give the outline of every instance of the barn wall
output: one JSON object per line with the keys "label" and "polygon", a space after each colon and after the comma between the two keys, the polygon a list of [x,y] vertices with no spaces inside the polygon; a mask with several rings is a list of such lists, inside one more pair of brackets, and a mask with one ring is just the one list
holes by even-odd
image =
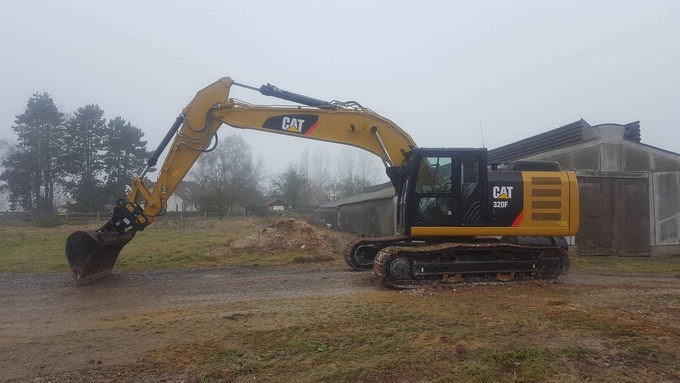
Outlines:
{"label": "barn wall", "polygon": [[617,139],[613,134],[601,140],[595,140],[535,155],[528,159],[549,160],[558,161],[564,170],[575,171],[579,177],[581,200],[581,226],[575,240],[578,254],[607,255],[660,255],[680,253],[680,156],[657,148]]}
{"label": "barn wall", "polygon": [[334,228],[338,229],[338,208],[334,207],[328,207],[324,208],[318,207],[313,210],[312,216],[313,214],[313,222],[322,222],[330,225]]}
{"label": "barn wall", "polygon": [[576,238],[577,254],[584,255],[646,256],[651,255],[649,182],[647,178],[636,177],[626,178],[602,177],[579,177],[580,203],[580,228]]}
{"label": "barn wall", "polygon": [[651,186],[653,197],[653,205],[651,211],[653,218],[653,232],[654,242],[657,246],[665,248],[656,251],[660,253],[680,253],[680,172],[658,172],[652,174],[651,181]]}
{"label": "barn wall", "polygon": [[[365,201],[358,202],[341,206],[337,211],[338,224],[340,229],[363,234],[377,236],[386,236],[396,234],[396,213],[395,209],[396,201],[395,197]],[[332,216],[327,218],[333,218]]]}

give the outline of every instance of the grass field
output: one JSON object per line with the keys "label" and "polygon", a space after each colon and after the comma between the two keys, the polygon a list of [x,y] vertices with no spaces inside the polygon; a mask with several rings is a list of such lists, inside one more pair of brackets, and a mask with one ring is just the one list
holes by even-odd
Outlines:
{"label": "grass field", "polygon": [[[153,224],[134,238],[122,251],[116,265],[116,271],[210,267],[228,265],[247,265],[282,266],[303,263],[314,258],[310,252],[302,250],[264,254],[249,254],[245,252],[215,252],[237,239],[251,235],[265,227],[275,219],[261,218],[237,218],[239,219],[169,221]],[[63,226],[55,228],[44,228],[12,226],[0,226],[0,272],[53,272],[68,271],[68,265],[64,253],[66,238],[73,232],[79,230],[90,230],[98,228],[101,224],[75,226]],[[325,259],[326,263],[341,264],[341,256],[334,259]],[[347,238],[352,237],[348,234],[334,233]]]}

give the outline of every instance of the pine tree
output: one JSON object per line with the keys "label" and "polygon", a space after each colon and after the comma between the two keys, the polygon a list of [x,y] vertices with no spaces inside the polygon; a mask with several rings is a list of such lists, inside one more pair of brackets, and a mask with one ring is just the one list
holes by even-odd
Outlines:
{"label": "pine tree", "polygon": [[50,212],[55,211],[54,198],[57,187],[63,183],[63,174],[58,160],[64,151],[64,114],[59,111],[48,93],[35,93],[29,99],[24,113],[16,116],[15,124],[12,128],[17,135],[17,142],[16,150],[3,161],[4,170],[0,176],[0,180],[5,181],[4,188],[8,190],[13,209],[21,209],[29,211]]}
{"label": "pine tree", "polygon": [[107,202],[111,204],[115,202],[118,198],[122,198],[126,196],[126,186],[130,185],[132,177],[139,174],[145,166],[145,162],[150,153],[146,150],[146,141],[142,140],[144,133],[138,128],[119,116],[110,120],[106,127],[104,137],[104,147],[107,154],[104,161],[104,171],[105,177]]}
{"label": "pine tree", "polygon": [[98,105],[90,104],[76,110],[73,117],[67,121],[65,141],[67,150],[66,154],[62,159],[63,167],[69,177],[65,185],[65,189],[75,201],[69,208],[76,211],[94,211],[103,210],[105,202],[102,191],[103,182],[101,180],[101,174],[104,167],[104,139],[106,124],[104,117],[104,112]]}

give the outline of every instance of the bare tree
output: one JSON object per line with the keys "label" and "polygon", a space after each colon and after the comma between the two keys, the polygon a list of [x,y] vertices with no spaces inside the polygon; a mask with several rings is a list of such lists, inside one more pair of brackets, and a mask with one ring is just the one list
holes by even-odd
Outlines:
{"label": "bare tree", "polygon": [[377,157],[373,154],[363,150],[355,150],[357,161],[355,170],[355,174],[357,185],[362,188],[375,184],[379,178],[379,169]]}
{"label": "bare tree", "polygon": [[334,199],[340,199],[360,193],[364,187],[371,185],[377,182],[378,178],[378,170],[375,158],[372,154],[362,150],[347,147],[343,149],[337,159],[337,173],[333,195]]}
{"label": "bare tree", "polygon": [[310,179],[310,151],[308,147],[301,152],[300,156],[300,160],[298,163],[298,167],[301,173],[302,174],[303,174],[305,178]]}
{"label": "bare tree", "polygon": [[271,178],[271,183],[273,187],[273,193],[280,195],[284,199],[286,203],[290,205],[293,210],[297,207],[301,206],[309,194],[310,182],[305,176],[301,166],[294,162],[290,162],[286,170],[279,174]]}
{"label": "bare tree", "polygon": [[189,175],[189,179],[199,184],[205,188],[205,193],[199,197],[197,201],[201,209],[212,211],[228,211],[238,201],[254,195],[260,195],[260,185],[262,169],[262,162],[254,163],[252,159],[252,149],[239,135],[228,135],[213,152],[202,155],[199,159]]}
{"label": "bare tree", "polygon": [[333,192],[334,179],[333,170],[333,160],[331,155],[327,151],[317,150],[312,154],[310,165],[309,180],[318,187],[328,196],[332,196]]}

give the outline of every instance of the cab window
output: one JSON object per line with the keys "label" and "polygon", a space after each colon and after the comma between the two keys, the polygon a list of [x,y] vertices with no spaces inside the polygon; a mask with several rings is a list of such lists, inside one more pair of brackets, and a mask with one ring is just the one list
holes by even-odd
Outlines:
{"label": "cab window", "polygon": [[421,160],[416,187],[416,193],[445,193],[451,191],[451,177],[452,161],[450,157],[425,157]]}

